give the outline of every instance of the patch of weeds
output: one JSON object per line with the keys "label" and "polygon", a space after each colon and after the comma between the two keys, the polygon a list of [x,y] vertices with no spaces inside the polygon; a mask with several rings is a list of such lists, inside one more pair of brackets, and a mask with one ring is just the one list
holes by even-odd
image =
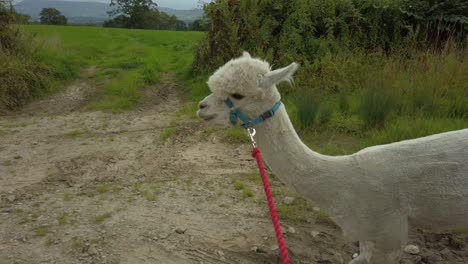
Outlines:
{"label": "patch of weeds", "polygon": [[254,196],[254,194],[252,190],[248,188],[244,189],[242,192],[242,196],[244,199],[249,198]]}
{"label": "patch of weeds", "polygon": [[116,185],[115,184],[112,188],[112,192],[115,193],[116,193],[122,190],[123,188],[123,187]]}
{"label": "patch of weeds", "polygon": [[219,207],[223,208],[227,208],[226,209],[230,207],[229,205],[225,204],[220,204]]}
{"label": "patch of weeds", "polygon": [[318,120],[320,124],[325,124],[329,123],[332,117],[333,113],[333,106],[328,103],[326,104],[322,104],[319,109],[318,116]]}
{"label": "patch of weeds", "polygon": [[9,166],[13,165],[13,162],[10,160],[6,160],[8,161],[5,161],[1,164],[4,166]]}
{"label": "patch of weeds", "polygon": [[95,223],[98,224],[102,223],[104,221],[108,218],[111,217],[111,213],[107,212],[109,213],[105,213],[101,215],[98,215],[95,219]]}
{"label": "patch of weeds", "polygon": [[35,230],[35,235],[39,237],[42,237],[47,235],[49,231],[48,232],[48,227],[46,226],[34,226],[33,229],[34,232]]}
{"label": "patch of weeds", "polygon": [[294,201],[289,205],[283,204],[279,204],[277,210],[280,218],[288,220],[295,222],[304,222],[308,219],[314,216],[313,206],[305,200],[299,197],[295,197]]}
{"label": "patch of weeds", "polygon": [[105,193],[109,191],[109,186],[106,184],[100,184],[98,185],[96,190],[101,194]]}
{"label": "patch of weeds", "polygon": [[149,201],[156,201],[157,196],[153,192],[146,190],[144,191],[142,192],[144,193],[142,193],[145,198]]}
{"label": "patch of weeds", "polygon": [[198,108],[197,104],[193,103],[182,106],[176,113],[176,116],[190,115],[188,116],[192,119],[196,119],[197,117],[196,112]]}
{"label": "patch of weeds", "polygon": [[71,201],[72,199],[72,195],[69,193],[65,193],[63,196],[63,200],[66,201]]}
{"label": "patch of weeds", "polygon": [[0,128],[0,137],[1,135],[5,135],[9,134],[9,132],[4,130],[1,130]]}
{"label": "patch of weeds", "polygon": [[23,157],[19,155],[17,155],[13,157],[15,158],[13,159],[18,160],[23,158]]}
{"label": "patch of weeds", "polygon": [[206,137],[211,135],[217,130],[211,127],[208,128],[204,129],[203,133],[204,137]]}
{"label": "patch of weeds", "polygon": [[168,139],[176,130],[175,128],[168,128],[166,129],[161,133],[160,138],[164,141]]}
{"label": "patch of weeds", "polygon": [[21,209],[14,209],[13,212],[13,214],[18,215],[22,214],[25,212]]}
{"label": "patch of weeds", "polygon": [[249,139],[244,129],[243,128],[235,127],[231,127],[225,131],[224,135],[224,139],[228,142],[233,144],[237,144],[248,143],[249,141]]}
{"label": "patch of weeds", "polygon": [[257,171],[252,171],[251,173],[247,173],[241,174],[238,176],[239,178],[244,180],[250,182],[257,184],[261,183],[261,178]]}
{"label": "patch of weeds", "polygon": [[135,183],[134,185],[133,183],[132,189],[137,192],[140,193],[141,191],[141,184],[139,183]]}
{"label": "patch of weeds", "polygon": [[31,214],[31,221],[35,221],[42,215],[36,212],[35,212]]}
{"label": "patch of weeds", "polygon": [[245,184],[243,182],[237,181],[235,183],[234,181],[234,186],[235,190],[241,190],[245,188]]}
{"label": "patch of weeds", "polygon": [[66,223],[68,215],[68,214],[64,212],[62,213],[61,214],[57,216],[57,220],[60,226],[61,225],[62,225]]}
{"label": "patch of weeds", "polygon": [[78,137],[82,135],[82,132],[79,130],[75,130],[68,132],[66,135],[66,136],[71,137]]}
{"label": "patch of weeds", "polygon": [[450,247],[451,247],[455,249],[461,250],[466,246],[466,242],[463,240],[459,238],[453,236],[449,236],[449,242],[448,240]]}

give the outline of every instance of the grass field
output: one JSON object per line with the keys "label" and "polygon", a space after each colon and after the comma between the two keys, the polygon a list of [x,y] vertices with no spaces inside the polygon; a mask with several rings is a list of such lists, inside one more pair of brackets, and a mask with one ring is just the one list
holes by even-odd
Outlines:
{"label": "grass field", "polygon": [[[313,73],[298,72],[298,78],[309,78],[304,82],[309,84],[305,87],[291,87],[281,84],[280,89],[291,117],[302,139],[312,148],[322,153],[334,155],[348,154],[368,146],[393,142],[468,127],[468,67],[464,57],[453,54],[440,55],[422,54],[409,58],[379,54],[366,54],[357,52],[349,54],[334,54],[318,59],[315,63]],[[94,67],[95,71],[88,78],[106,83],[99,92],[102,98],[91,105],[93,109],[120,111],[131,108],[138,100],[142,89],[158,82],[164,72],[172,72],[179,82],[183,82],[191,94],[192,101],[197,102],[209,93],[205,83],[209,73],[194,76],[190,73],[195,48],[204,33],[115,29],[91,27],[55,26],[30,25],[25,27],[27,31],[35,33],[42,48],[36,55],[40,61],[51,67],[58,80],[76,79],[80,69]],[[243,133],[229,130],[225,135],[234,135],[232,142],[240,142],[236,139]],[[187,111],[195,112],[195,104],[191,105]]]}
{"label": "grass field", "polygon": [[57,78],[64,80],[75,78],[82,68],[96,67],[90,77],[98,81],[104,80],[106,84],[102,92],[103,99],[93,105],[97,109],[118,111],[128,109],[138,100],[140,88],[157,83],[160,79],[163,72],[174,72],[178,78],[186,80],[189,76],[194,47],[204,34],[197,32],[183,32],[116,29],[93,27],[27,25],[25,29],[36,34],[41,47],[37,55],[40,61],[51,67]]}

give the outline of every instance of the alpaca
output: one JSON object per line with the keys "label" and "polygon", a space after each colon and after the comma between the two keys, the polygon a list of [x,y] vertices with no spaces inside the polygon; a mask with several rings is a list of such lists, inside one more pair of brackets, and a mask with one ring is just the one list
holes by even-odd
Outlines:
{"label": "alpaca", "polygon": [[[449,229],[464,228],[468,226],[468,129],[450,132],[384,145],[369,147],[351,155],[341,156],[330,156],[322,155],[311,150],[301,141],[294,129],[284,106],[282,104],[274,115],[256,126],[256,140],[267,164],[286,186],[301,196],[319,205],[341,227],[344,237],[351,241],[360,241],[360,255],[349,263],[393,264],[398,262],[401,249],[407,242],[409,225],[429,229]],[[233,103],[233,108],[238,109],[251,119],[255,118],[271,108],[281,98],[276,86],[279,82],[290,81],[298,66],[295,62],[286,67],[272,71],[269,64],[244,52],[242,56],[228,62],[217,70],[208,80],[208,85],[212,93],[199,103],[198,116],[203,119],[210,125],[230,126],[230,109],[224,102],[229,98]]]}

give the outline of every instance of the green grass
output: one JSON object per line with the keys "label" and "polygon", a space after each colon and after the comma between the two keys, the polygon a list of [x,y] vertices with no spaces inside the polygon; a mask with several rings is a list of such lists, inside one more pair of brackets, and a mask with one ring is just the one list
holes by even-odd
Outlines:
{"label": "green grass", "polygon": [[168,72],[173,72],[181,79],[189,79],[194,47],[204,34],[199,32],[186,32],[143,30],[133,30],[77,26],[58,26],[28,25],[24,27],[26,31],[36,34],[42,47],[36,56],[37,60],[50,68],[58,80],[64,80],[77,77],[80,68],[94,66],[98,70],[86,78],[98,81],[102,81],[106,83],[100,93],[100,99],[91,105],[94,109],[115,111],[121,111],[131,108],[141,98],[140,91],[149,85],[153,85],[159,82],[163,73]]}
{"label": "green grass", "polygon": [[245,188],[245,184],[243,182],[237,181],[233,184],[235,190],[241,190]]}
{"label": "green grass", "polygon": [[249,138],[245,130],[245,129],[238,127],[231,127],[224,131],[224,138],[227,142],[235,144],[249,143]]}
{"label": "green grass", "polygon": [[254,192],[251,189],[247,188],[242,191],[242,196],[244,199],[249,198],[254,196]]}
{"label": "green grass", "polygon": [[160,135],[160,138],[164,141],[168,139],[176,130],[175,128],[169,128],[165,129]]}
{"label": "green grass", "polygon": [[57,220],[59,224],[60,225],[61,225],[65,224],[67,220],[68,214],[64,212],[65,213],[63,213],[58,216],[57,215]]}
{"label": "green grass", "polygon": [[34,226],[33,228],[33,232],[34,231],[36,236],[41,237],[46,236],[49,232],[48,227],[46,226]]}
{"label": "green grass", "polygon": [[79,130],[75,130],[68,132],[66,135],[69,137],[78,137],[82,135],[82,132]]}
{"label": "green grass", "polygon": [[65,193],[63,196],[63,200],[66,201],[71,201],[73,197],[72,194],[68,193]]}
{"label": "green grass", "polygon": [[96,188],[97,192],[101,194],[108,192],[110,189],[108,185],[106,184],[99,184]]}
{"label": "green grass", "polygon": [[[350,53],[339,53],[326,60],[318,60],[315,65],[316,69],[311,76],[299,70],[297,77],[303,85],[299,90],[286,90],[284,101],[292,121],[300,136],[309,147],[321,153],[333,155],[349,154],[369,146],[390,143],[468,127],[468,66],[465,55],[445,54],[439,55],[427,53],[414,54],[411,58],[396,55],[385,55],[377,53],[368,53],[352,52]],[[321,71],[324,67],[328,71]]]}
{"label": "green grass", "polygon": [[111,217],[111,213],[104,213],[104,214],[96,216],[95,221],[96,224],[99,224],[103,222],[107,219]]}

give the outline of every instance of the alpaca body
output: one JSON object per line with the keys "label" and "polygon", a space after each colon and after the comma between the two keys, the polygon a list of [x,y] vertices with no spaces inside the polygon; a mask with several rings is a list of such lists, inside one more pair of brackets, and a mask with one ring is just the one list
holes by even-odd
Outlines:
{"label": "alpaca body", "polygon": [[352,241],[375,241],[380,249],[397,250],[406,242],[408,233],[408,220],[411,226],[442,229],[461,228],[468,226],[468,129],[440,134],[391,144],[369,147],[351,155],[334,157],[321,155],[307,148],[298,137],[283,107],[271,121],[258,126],[257,131],[257,140],[265,160],[274,173],[289,187],[305,198],[317,204],[341,227],[346,237]]}
{"label": "alpaca body", "polygon": [[[400,248],[407,242],[409,226],[437,229],[452,229],[468,227],[468,129],[444,133],[426,137],[366,148],[352,155],[340,156],[330,156],[322,155],[311,150],[301,141],[294,129],[285,109],[282,105],[273,117],[258,125],[256,139],[266,162],[275,174],[290,188],[294,190],[301,196],[320,206],[341,228],[346,238],[352,241],[360,240],[360,255],[351,264],[371,263],[376,264],[397,264]],[[268,63],[251,57],[247,52],[241,57],[230,61],[220,68],[209,78],[208,83],[212,94],[200,102],[198,115],[210,124],[226,126],[230,125],[230,110],[224,102],[228,98],[234,102],[234,107],[253,119],[271,108],[281,97],[275,85],[282,81],[290,81],[298,65],[293,63],[287,67],[272,71]]]}

